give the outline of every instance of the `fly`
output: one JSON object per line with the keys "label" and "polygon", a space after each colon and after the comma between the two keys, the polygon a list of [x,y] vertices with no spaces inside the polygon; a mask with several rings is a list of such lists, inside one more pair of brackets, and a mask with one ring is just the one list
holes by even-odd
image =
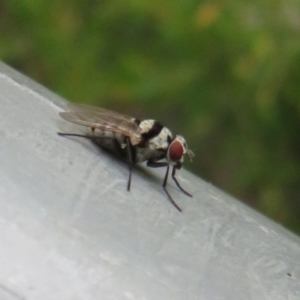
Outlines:
{"label": "fly", "polygon": [[171,131],[160,123],[151,119],[139,120],[129,116],[105,109],[82,104],[68,104],[68,111],[59,113],[62,118],[70,122],[90,128],[90,131],[85,135],[73,133],[57,133],[61,136],[72,136],[88,138],[101,147],[111,151],[116,151],[120,154],[128,161],[129,167],[129,174],[127,186],[127,190],[130,191],[131,181],[131,177],[133,164],[147,162],[147,166],[152,168],[167,167],[162,187],[166,193],[170,201],[178,211],[183,212],[173,199],[166,188],[170,165],[172,167],[172,171],[171,175],[177,186],[187,196],[192,197],[192,195],[183,189],[175,177],[176,171],[181,168],[184,160],[184,156],[186,153],[191,161],[195,154],[187,148],[187,144],[183,136],[177,135],[173,138]]}

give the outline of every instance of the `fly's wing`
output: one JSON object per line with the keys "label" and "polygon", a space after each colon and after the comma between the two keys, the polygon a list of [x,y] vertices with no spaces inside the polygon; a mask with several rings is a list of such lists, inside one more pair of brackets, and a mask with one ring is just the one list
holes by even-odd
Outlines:
{"label": "fly's wing", "polygon": [[138,144],[141,140],[141,135],[139,126],[134,122],[134,118],[112,111],[98,107],[80,104],[68,104],[68,111],[59,113],[62,118],[70,122],[81,125],[89,127],[96,128],[103,130],[121,134],[125,136],[130,138],[131,144],[134,145]]}

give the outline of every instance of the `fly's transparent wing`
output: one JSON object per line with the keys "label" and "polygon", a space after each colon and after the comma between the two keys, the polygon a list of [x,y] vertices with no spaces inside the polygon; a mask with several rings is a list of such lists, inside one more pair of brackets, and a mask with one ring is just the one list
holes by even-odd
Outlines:
{"label": "fly's transparent wing", "polygon": [[60,116],[66,120],[73,123],[93,128],[97,128],[102,130],[107,131],[113,132],[121,134],[130,138],[132,145],[138,144],[141,140],[141,135],[139,126],[134,122],[134,118],[112,111],[98,107],[91,106],[82,104],[69,104],[66,112],[61,112]]}

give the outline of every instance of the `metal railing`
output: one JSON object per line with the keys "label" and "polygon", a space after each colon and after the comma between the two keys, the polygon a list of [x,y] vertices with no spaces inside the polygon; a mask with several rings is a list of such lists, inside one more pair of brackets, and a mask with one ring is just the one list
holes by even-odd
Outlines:
{"label": "metal railing", "polygon": [[187,171],[181,170],[177,175],[183,186],[193,193],[193,199],[182,195],[170,179],[168,186],[169,191],[183,210],[180,214],[168,201],[161,186],[164,170],[150,170],[142,166],[134,169],[131,191],[126,191],[128,168],[125,164],[97,148],[87,140],[58,137],[57,131],[74,130],[74,126],[60,119],[58,114],[66,102],[54,94],[3,64],[0,64],[0,102],[1,106],[0,135],[0,299],[199,299],[206,300],[289,299],[300,299],[300,239],[280,226]]}

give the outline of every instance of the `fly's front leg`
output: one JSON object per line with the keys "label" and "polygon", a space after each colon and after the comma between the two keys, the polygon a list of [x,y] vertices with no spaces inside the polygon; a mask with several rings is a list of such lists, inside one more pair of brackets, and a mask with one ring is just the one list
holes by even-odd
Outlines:
{"label": "fly's front leg", "polygon": [[175,201],[174,201],[169,193],[166,188],[169,171],[169,164],[164,162],[159,162],[151,160],[148,160],[147,162],[147,166],[149,167],[156,168],[163,167],[167,167],[166,173],[164,179],[163,184],[162,186],[168,197],[168,198],[175,208],[180,212],[182,212],[181,208],[177,205]]}
{"label": "fly's front leg", "polygon": [[192,197],[192,195],[183,189],[180,185],[175,176],[176,170],[175,166],[174,168],[173,166],[172,175],[171,174],[172,178],[175,182],[178,188],[185,194],[190,197]]}

